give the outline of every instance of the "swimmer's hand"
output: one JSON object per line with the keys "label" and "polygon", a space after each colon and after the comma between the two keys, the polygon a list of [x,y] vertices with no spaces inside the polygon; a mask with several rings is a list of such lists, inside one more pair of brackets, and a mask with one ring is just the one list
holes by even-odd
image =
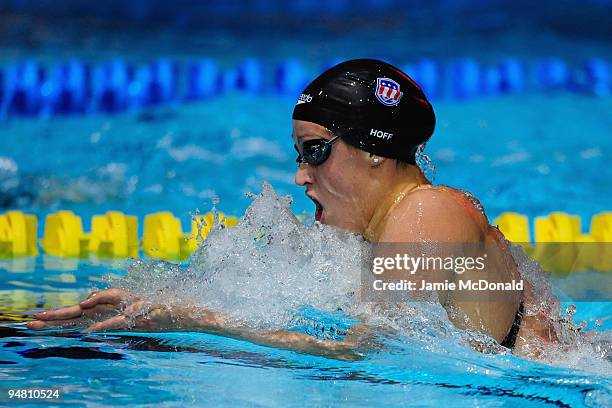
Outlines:
{"label": "swimmer's hand", "polygon": [[122,314],[125,309],[131,304],[139,300],[138,296],[123,289],[113,288],[105,290],[93,292],[84,300],[78,304],[60,309],[41,312],[35,315],[37,320],[27,323],[28,328],[37,330],[61,327],[81,327],[88,326],[97,321],[104,320],[115,317]]}
{"label": "swimmer's hand", "polygon": [[171,308],[163,305],[152,305],[140,299],[139,295],[117,288],[114,288],[91,293],[88,298],[78,304],[56,310],[45,311],[37,314],[36,320],[28,323],[28,328],[36,330],[62,327],[85,327],[89,332],[130,330],[147,332],[158,331],[185,330],[207,328],[211,330],[223,324],[213,312],[202,311],[186,306],[179,306]]}
{"label": "swimmer's hand", "polygon": [[203,331],[218,334],[223,334],[224,322],[220,314],[188,305],[179,305],[171,306],[156,304],[151,304],[142,300],[137,299],[123,309],[121,314],[112,317],[89,326],[86,331],[95,332],[128,330],[146,332],[175,331]]}

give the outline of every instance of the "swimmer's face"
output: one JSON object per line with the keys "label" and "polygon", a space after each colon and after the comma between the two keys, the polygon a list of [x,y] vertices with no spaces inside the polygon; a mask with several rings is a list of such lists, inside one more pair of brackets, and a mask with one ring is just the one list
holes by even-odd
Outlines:
{"label": "swimmer's face", "polygon": [[[315,219],[323,223],[335,226],[342,229],[358,233],[363,233],[372,216],[376,202],[369,194],[373,175],[367,153],[359,150],[338,139],[331,146],[331,152],[327,160],[316,166],[305,163],[298,164],[295,180],[296,184],[306,187],[306,194],[312,199],[316,206]],[[327,128],[311,122],[293,120],[293,140],[299,154],[303,154],[303,144],[308,141],[320,139],[331,140],[334,136]]]}

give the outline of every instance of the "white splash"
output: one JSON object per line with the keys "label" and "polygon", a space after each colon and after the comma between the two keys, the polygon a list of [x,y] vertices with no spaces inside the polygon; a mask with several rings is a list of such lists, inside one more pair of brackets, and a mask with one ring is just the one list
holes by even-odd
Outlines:
{"label": "white splash", "polygon": [[290,198],[277,196],[272,187],[265,183],[261,194],[256,197],[236,228],[214,228],[201,247],[193,255],[187,270],[168,263],[138,261],[129,269],[126,278],[112,283],[132,291],[141,292],[157,298],[163,293],[164,304],[188,301],[202,307],[220,311],[247,325],[272,328],[286,327],[292,320],[298,308],[307,305],[323,312],[333,312],[340,308],[351,315],[356,312],[362,262],[367,258],[369,247],[361,237],[343,232],[321,224],[303,225],[290,211]]}

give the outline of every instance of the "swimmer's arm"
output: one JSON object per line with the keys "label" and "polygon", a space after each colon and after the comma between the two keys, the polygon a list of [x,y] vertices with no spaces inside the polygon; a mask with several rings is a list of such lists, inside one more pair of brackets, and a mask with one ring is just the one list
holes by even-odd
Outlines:
{"label": "swimmer's arm", "polygon": [[[174,331],[196,331],[240,339],[266,346],[288,349],[299,352],[347,360],[355,360],[361,358],[356,349],[357,343],[366,325],[358,325],[346,335],[344,341],[338,342],[320,340],[306,334],[284,331],[262,332],[232,324],[220,313],[193,306],[186,305],[169,307],[161,305],[148,306],[134,294],[114,288],[92,293],[85,301],[76,305],[38,313],[35,320],[28,323],[28,328],[38,330],[61,327],[87,327],[87,331],[94,332],[127,330],[149,332]],[[121,305],[131,303],[123,309]]]}
{"label": "swimmer's arm", "polygon": [[[287,349],[298,352],[345,360],[356,360],[362,357],[355,350],[361,328],[350,331],[343,341],[338,342],[321,340],[306,334],[282,330],[266,332],[240,326],[230,323],[221,313],[190,306],[175,307],[171,309],[163,307],[155,308],[147,312],[146,317],[136,319],[131,330],[148,331],[192,331],[201,332],[248,341],[257,344],[270,347]],[[105,331],[125,328],[125,317],[119,316],[93,325],[88,328],[89,331]]]}
{"label": "swimmer's arm", "polygon": [[343,341],[328,341],[318,339],[303,333],[285,331],[265,332],[264,333],[239,331],[235,337],[265,346],[286,349],[302,353],[310,354],[350,361],[358,360],[363,357],[356,349],[358,345],[360,327],[354,330],[349,332]]}
{"label": "swimmer's arm", "polygon": [[349,330],[343,341],[329,341],[318,339],[305,333],[293,332],[284,330],[270,331],[261,331],[229,324],[221,314],[210,311],[202,311],[191,308],[187,308],[179,314],[183,315],[184,321],[178,328],[187,331],[198,331],[228,337],[244,340],[257,344],[269,347],[286,349],[298,352],[351,361],[360,359],[362,355],[356,351],[358,343],[365,329],[365,324],[357,324],[354,329]]}

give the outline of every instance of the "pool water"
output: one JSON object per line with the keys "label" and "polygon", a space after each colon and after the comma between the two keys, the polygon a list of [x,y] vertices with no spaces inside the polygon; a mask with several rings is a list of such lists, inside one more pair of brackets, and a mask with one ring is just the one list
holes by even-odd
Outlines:
{"label": "pool water", "polygon": [[[21,322],[31,310],[70,304],[84,296],[90,286],[99,286],[101,276],[115,269],[84,262],[73,272],[48,270],[40,263],[28,274],[3,273],[3,285],[0,297],[3,324],[0,328],[0,362],[3,366],[0,375],[1,387],[62,387],[64,400],[77,406],[95,406],[109,403],[134,406],[175,406],[182,404],[225,406],[279,406],[330,405],[371,406],[383,403],[389,406],[439,406],[445,404],[468,406],[555,406],[559,407],[608,406],[611,400],[610,363],[577,349],[552,363],[534,362],[507,355],[485,355],[448,341],[426,343],[421,339],[386,339],[384,347],[369,351],[361,360],[348,362],[260,346],[247,342],[200,333],[133,333],[87,334],[77,330],[58,330],[41,333],[27,330]],[[579,318],[603,318],[609,328],[609,304],[594,303],[578,303]]]}

